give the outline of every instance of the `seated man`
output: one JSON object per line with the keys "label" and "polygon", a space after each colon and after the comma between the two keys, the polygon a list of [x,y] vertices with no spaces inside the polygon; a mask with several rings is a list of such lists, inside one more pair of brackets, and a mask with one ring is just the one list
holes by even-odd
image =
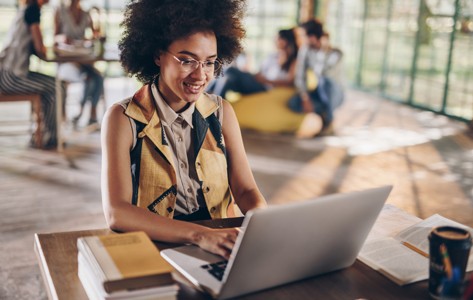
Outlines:
{"label": "seated man", "polygon": [[[295,83],[298,93],[290,100],[288,104],[291,109],[296,112],[314,112],[321,116],[323,124],[323,130],[330,129],[333,118],[333,110],[343,102],[343,89],[332,74],[340,64],[343,55],[340,50],[330,47],[328,40],[328,36],[323,30],[323,25],[319,22],[315,20],[311,20],[301,25],[306,37],[306,44],[301,47],[298,53]],[[308,71],[311,71],[317,78],[317,85],[315,89],[310,89],[307,78]]]}

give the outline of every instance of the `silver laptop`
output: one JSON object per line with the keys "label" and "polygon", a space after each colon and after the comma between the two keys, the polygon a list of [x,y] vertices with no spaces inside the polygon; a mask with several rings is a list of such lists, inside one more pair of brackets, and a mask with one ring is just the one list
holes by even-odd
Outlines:
{"label": "silver laptop", "polygon": [[196,246],[190,245],[161,251],[161,255],[182,274],[196,286],[209,293],[215,298],[222,299],[234,297],[348,267],[353,264],[366,238],[390,193],[392,186],[386,186],[357,192],[330,195],[293,203],[270,206],[264,209],[258,209],[248,212],[243,222],[240,233],[228,261],[219,256],[205,251]]}

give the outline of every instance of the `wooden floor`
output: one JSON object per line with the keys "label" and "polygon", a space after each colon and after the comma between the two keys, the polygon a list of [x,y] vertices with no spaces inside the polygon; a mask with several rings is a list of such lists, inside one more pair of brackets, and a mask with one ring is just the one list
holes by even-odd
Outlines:
{"label": "wooden floor", "polygon": [[[356,91],[348,91],[346,103],[336,112],[335,135],[307,140],[298,140],[289,135],[268,135],[244,131],[244,139],[249,159],[257,181],[263,193],[270,203],[283,203],[326,194],[350,191],[392,183],[395,187],[387,201],[422,218],[438,213],[473,227],[473,140],[465,125],[431,113],[417,110]],[[63,155],[48,151],[31,150],[26,147],[27,136],[0,136],[0,283],[0,299],[46,299],[46,295],[33,249],[33,234],[37,232],[50,232],[97,228],[105,227],[100,200],[100,156],[99,133],[86,134],[78,132],[74,134],[69,150]],[[1,106],[0,121],[25,108]],[[114,97],[117,101],[126,95]]]}

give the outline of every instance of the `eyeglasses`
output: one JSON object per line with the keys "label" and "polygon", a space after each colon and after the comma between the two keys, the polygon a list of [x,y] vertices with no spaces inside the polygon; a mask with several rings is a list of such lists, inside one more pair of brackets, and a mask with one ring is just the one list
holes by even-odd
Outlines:
{"label": "eyeglasses", "polygon": [[214,60],[200,61],[190,58],[179,58],[167,51],[177,62],[179,62],[183,71],[188,72],[190,73],[194,71],[200,66],[201,66],[205,73],[217,73],[220,69],[222,65],[222,64],[218,59]]}

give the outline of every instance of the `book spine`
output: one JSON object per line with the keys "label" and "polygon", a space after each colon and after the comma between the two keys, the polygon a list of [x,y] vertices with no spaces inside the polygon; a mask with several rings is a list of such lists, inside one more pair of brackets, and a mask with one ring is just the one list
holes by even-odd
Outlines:
{"label": "book spine", "polygon": [[82,256],[83,258],[83,264],[86,264],[91,273],[94,277],[97,280],[102,284],[106,279],[98,263],[95,259],[93,255],[88,247],[85,242],[83,238],[79,238],[77,241],[78,251],[78,255]]}
{"label": "book spine", "polygon": [[101,300],[106,293],[98,282],[94,280],[95,277],[88,263],[83,254],[80,251],[78,254],[78,276],[80,280],[89,299],[90,300]]}
{"label": "book spine", "polygon": [[87,254],[86,256],[89,260],[92,266],[92,269],[97,270],[99,277],[104,283],[111,280],[115,280],[122,279],[123,277],[114,262],[112,258],[98,237],[92,236],[90,237],[81,238],[82,245],[84,249]]}

